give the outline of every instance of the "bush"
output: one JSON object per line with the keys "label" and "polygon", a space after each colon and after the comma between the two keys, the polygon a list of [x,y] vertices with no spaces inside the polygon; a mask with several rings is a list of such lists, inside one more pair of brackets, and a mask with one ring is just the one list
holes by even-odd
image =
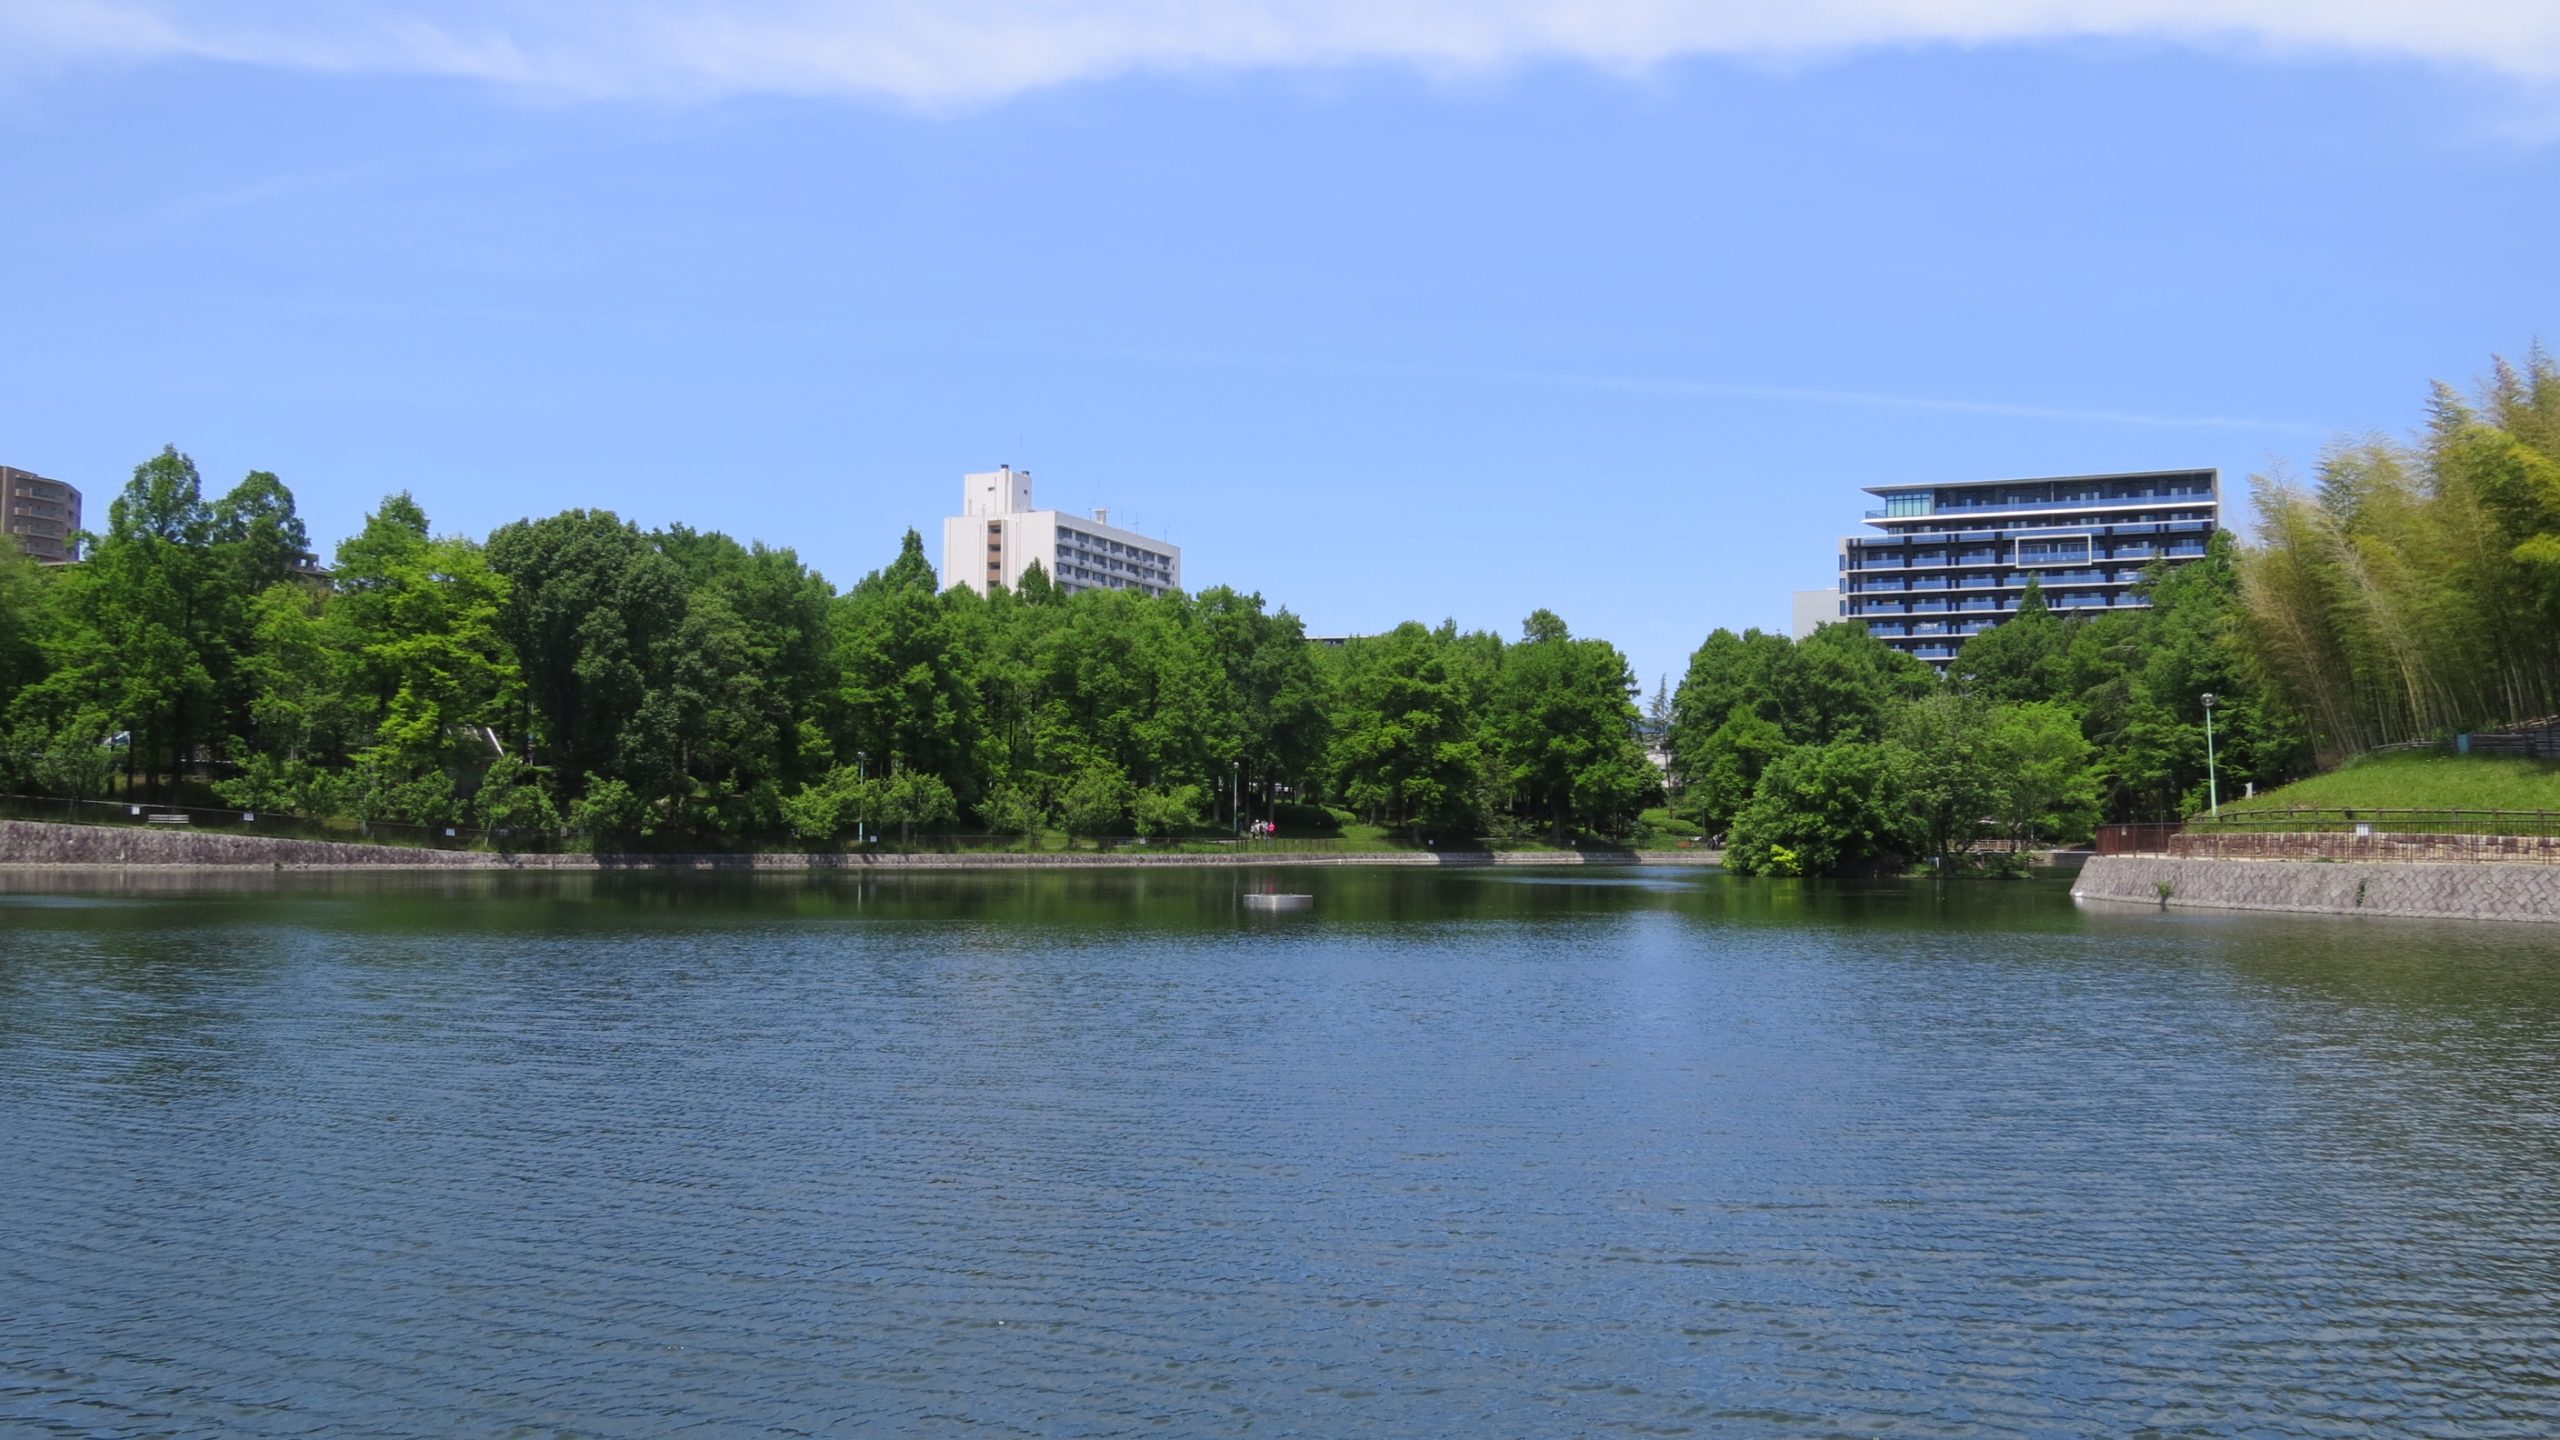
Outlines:
{"label": "bush", "polygon": [[1088,838],[1117,834],[1126,826],[1132,797],[1127,779],[1117,770],[1105,764],[1092,764],[1077,773],[1060,794],[1060,817],[1069,835]]}
{"label": "bush", "polygon": [[1134,821],[1139,834],[1158,839],[1177,834],[1197,824],[1204,809],[1204,800],[1200,787],[1187,785],[1169,789],[1147,788],[1137,792],[1133,803]]}
{"label": "bush", "polygon": [[1050,820],[1048,807],[1034,788],[1000,783],[992,788],[980,805],[980,821],[990,833],[1002,835],[1032,835],[1044,829]]}
{"label": "bush", "polygon": [[1284,835],[1296,838],[1315,838],[1338,837],[1342,832],[1342,827],[1357,818],[1349,811],[1308,804],[1284,802],[1271,807],[1270,817]]}
{"label": "bush", "polygon": [[1899,746],[1841,741],[1794,751],[1769,766],[1733,828],[1725,864],[1736,873],[1830,875],[1854,871],[1902,868],[1922,847],[1904,790]]}
{"label": "bush", "polygon": [[509,831],[511,839],[559,830],[561,818],[551,798],[541,784],[540,772],[509,755],[491,764],[471,805],[474,816],[483,829]]}
{"label": "bush", "polygon": [[650,807],[625,783],[617,779],[599,779],[590,775],[586,794],[571,808],[570,826],[600,849],[612,841],[647,837],[652,831]]}

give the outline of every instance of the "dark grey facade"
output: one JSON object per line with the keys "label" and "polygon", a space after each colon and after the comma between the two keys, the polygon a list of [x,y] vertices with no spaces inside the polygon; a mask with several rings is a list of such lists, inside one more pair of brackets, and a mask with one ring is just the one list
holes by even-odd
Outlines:
{"label": "dark grey facade", "polygon": [[71,538],[81,529],[81,493],[71,485],[7,466],[0,466],[0,533],[12,539],[29,555],[49,563],[67,563],[78,558]]}
{"label": "dark grey facade", "polygon": [[2219,522],[2219,471],[2203,469],[1868,488],[1885,506],[1865,514],[1866,533],[1845,537],[1840,557],[1842,618],[1861,623],[1887,644],[1944,669],[1968,636],[2014,616],[2030,578],[2038,582],[2048,607],[2065,616],[2144,606],[2132,589],[2152,562],[2199,559]]}

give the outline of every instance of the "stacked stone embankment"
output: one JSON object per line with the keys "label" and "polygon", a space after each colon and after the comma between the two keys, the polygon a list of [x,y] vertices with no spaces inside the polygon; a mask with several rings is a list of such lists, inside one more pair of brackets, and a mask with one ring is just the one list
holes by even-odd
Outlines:
{"label": "stacked stone embankment", "polygon": [[2560,923],[2560,865],[2523,864],[2348,862],[2184,858],[2165,856],[2103,856],[2089,861],[2072,889],[2075,898],[2177,908],[2209,908],[2348,915]]}
{"label": "stacked stone embankment", "polygon": [[1722,860],[1716,851],[1520,851],[1265,852],[1244,846],[1218,853],[1148,853],[1142,850],[1065,854],[1041,852],[922,853],[523,854],[427,849],[275,838],[214,832],[0,820],[0,867],[122,867],[317,870],[346,869],[545,870],[845,871],[1014,868],[1389,865],[1428,867],[1660,864],[1711,865]]}
{"label": "stacked stone embankment", "polygon": [[2406,863],[2443,862],[2560,864],[2560,836],[2410,833],[2394,832],[2358,834],[2334,832],[2189,832],[2171,837],[2168,850],[2175,857],[2203,859],[2288,859]]}

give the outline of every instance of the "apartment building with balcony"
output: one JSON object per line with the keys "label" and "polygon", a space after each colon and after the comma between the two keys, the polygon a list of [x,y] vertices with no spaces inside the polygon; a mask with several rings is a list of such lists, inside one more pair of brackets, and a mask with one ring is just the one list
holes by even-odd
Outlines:
{"label": "apartment building with balcony", "polygon": [[1130,589],[1157,596],[1182,587],[1180,547],[1109,524],[1109,511],[1097,508],[1090,517],[1033,507],[1031,472],[1006,467],[964,476],[963,514],[945,519],[940,579],[943,586],[966,585],[984,595],[997,586],[1016,587],[1031,563],[1037,560],[1055,585],[1068,593],[1097,589]]}
{"label": "apartment building with balcony", "polygon": [[2030,578],[2039,583],[2046,605],[2063,616],[2098,614],[2147,604],[2133,589],[2154,561],[2178,563],[2201,557],[2220,522],[2218,470],[2201,469],[1867,488],[1884,506],[1865,513],[1865,531],[1844,538],[1839,558],[1842,619],[1862,623],[1884,643],[1944,670],[1968,636],[2015,616]]}
{"label": "apartment building with balcony", "polygon": [[43,562],[63,565],[78,559],[72,538],[81,528],[81,494],[74,486],[11,467],[0,466],[0,532],[16,542],[26,553]]}

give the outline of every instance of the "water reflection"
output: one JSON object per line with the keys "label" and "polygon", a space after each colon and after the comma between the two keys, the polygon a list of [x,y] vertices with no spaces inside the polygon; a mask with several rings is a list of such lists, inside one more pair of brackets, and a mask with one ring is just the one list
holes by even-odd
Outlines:
{"label": "water reflection", "polygon": [[[2549,1434],[2555,1426],[2560,994],[2545,935],[2519,927],[2075,910],[2058,886],[1746,881],[1720,875],[1294,870],[869,876],[256,876],[253,883],[107,882],[0,901],[0,1153],[10,1157],[0,1246],[0,1429],[86,1433],[1113,1433],[2280,1434]],[[1248,913],[1240,897],[1267,881],[1317,897],[1305,916]]]}

